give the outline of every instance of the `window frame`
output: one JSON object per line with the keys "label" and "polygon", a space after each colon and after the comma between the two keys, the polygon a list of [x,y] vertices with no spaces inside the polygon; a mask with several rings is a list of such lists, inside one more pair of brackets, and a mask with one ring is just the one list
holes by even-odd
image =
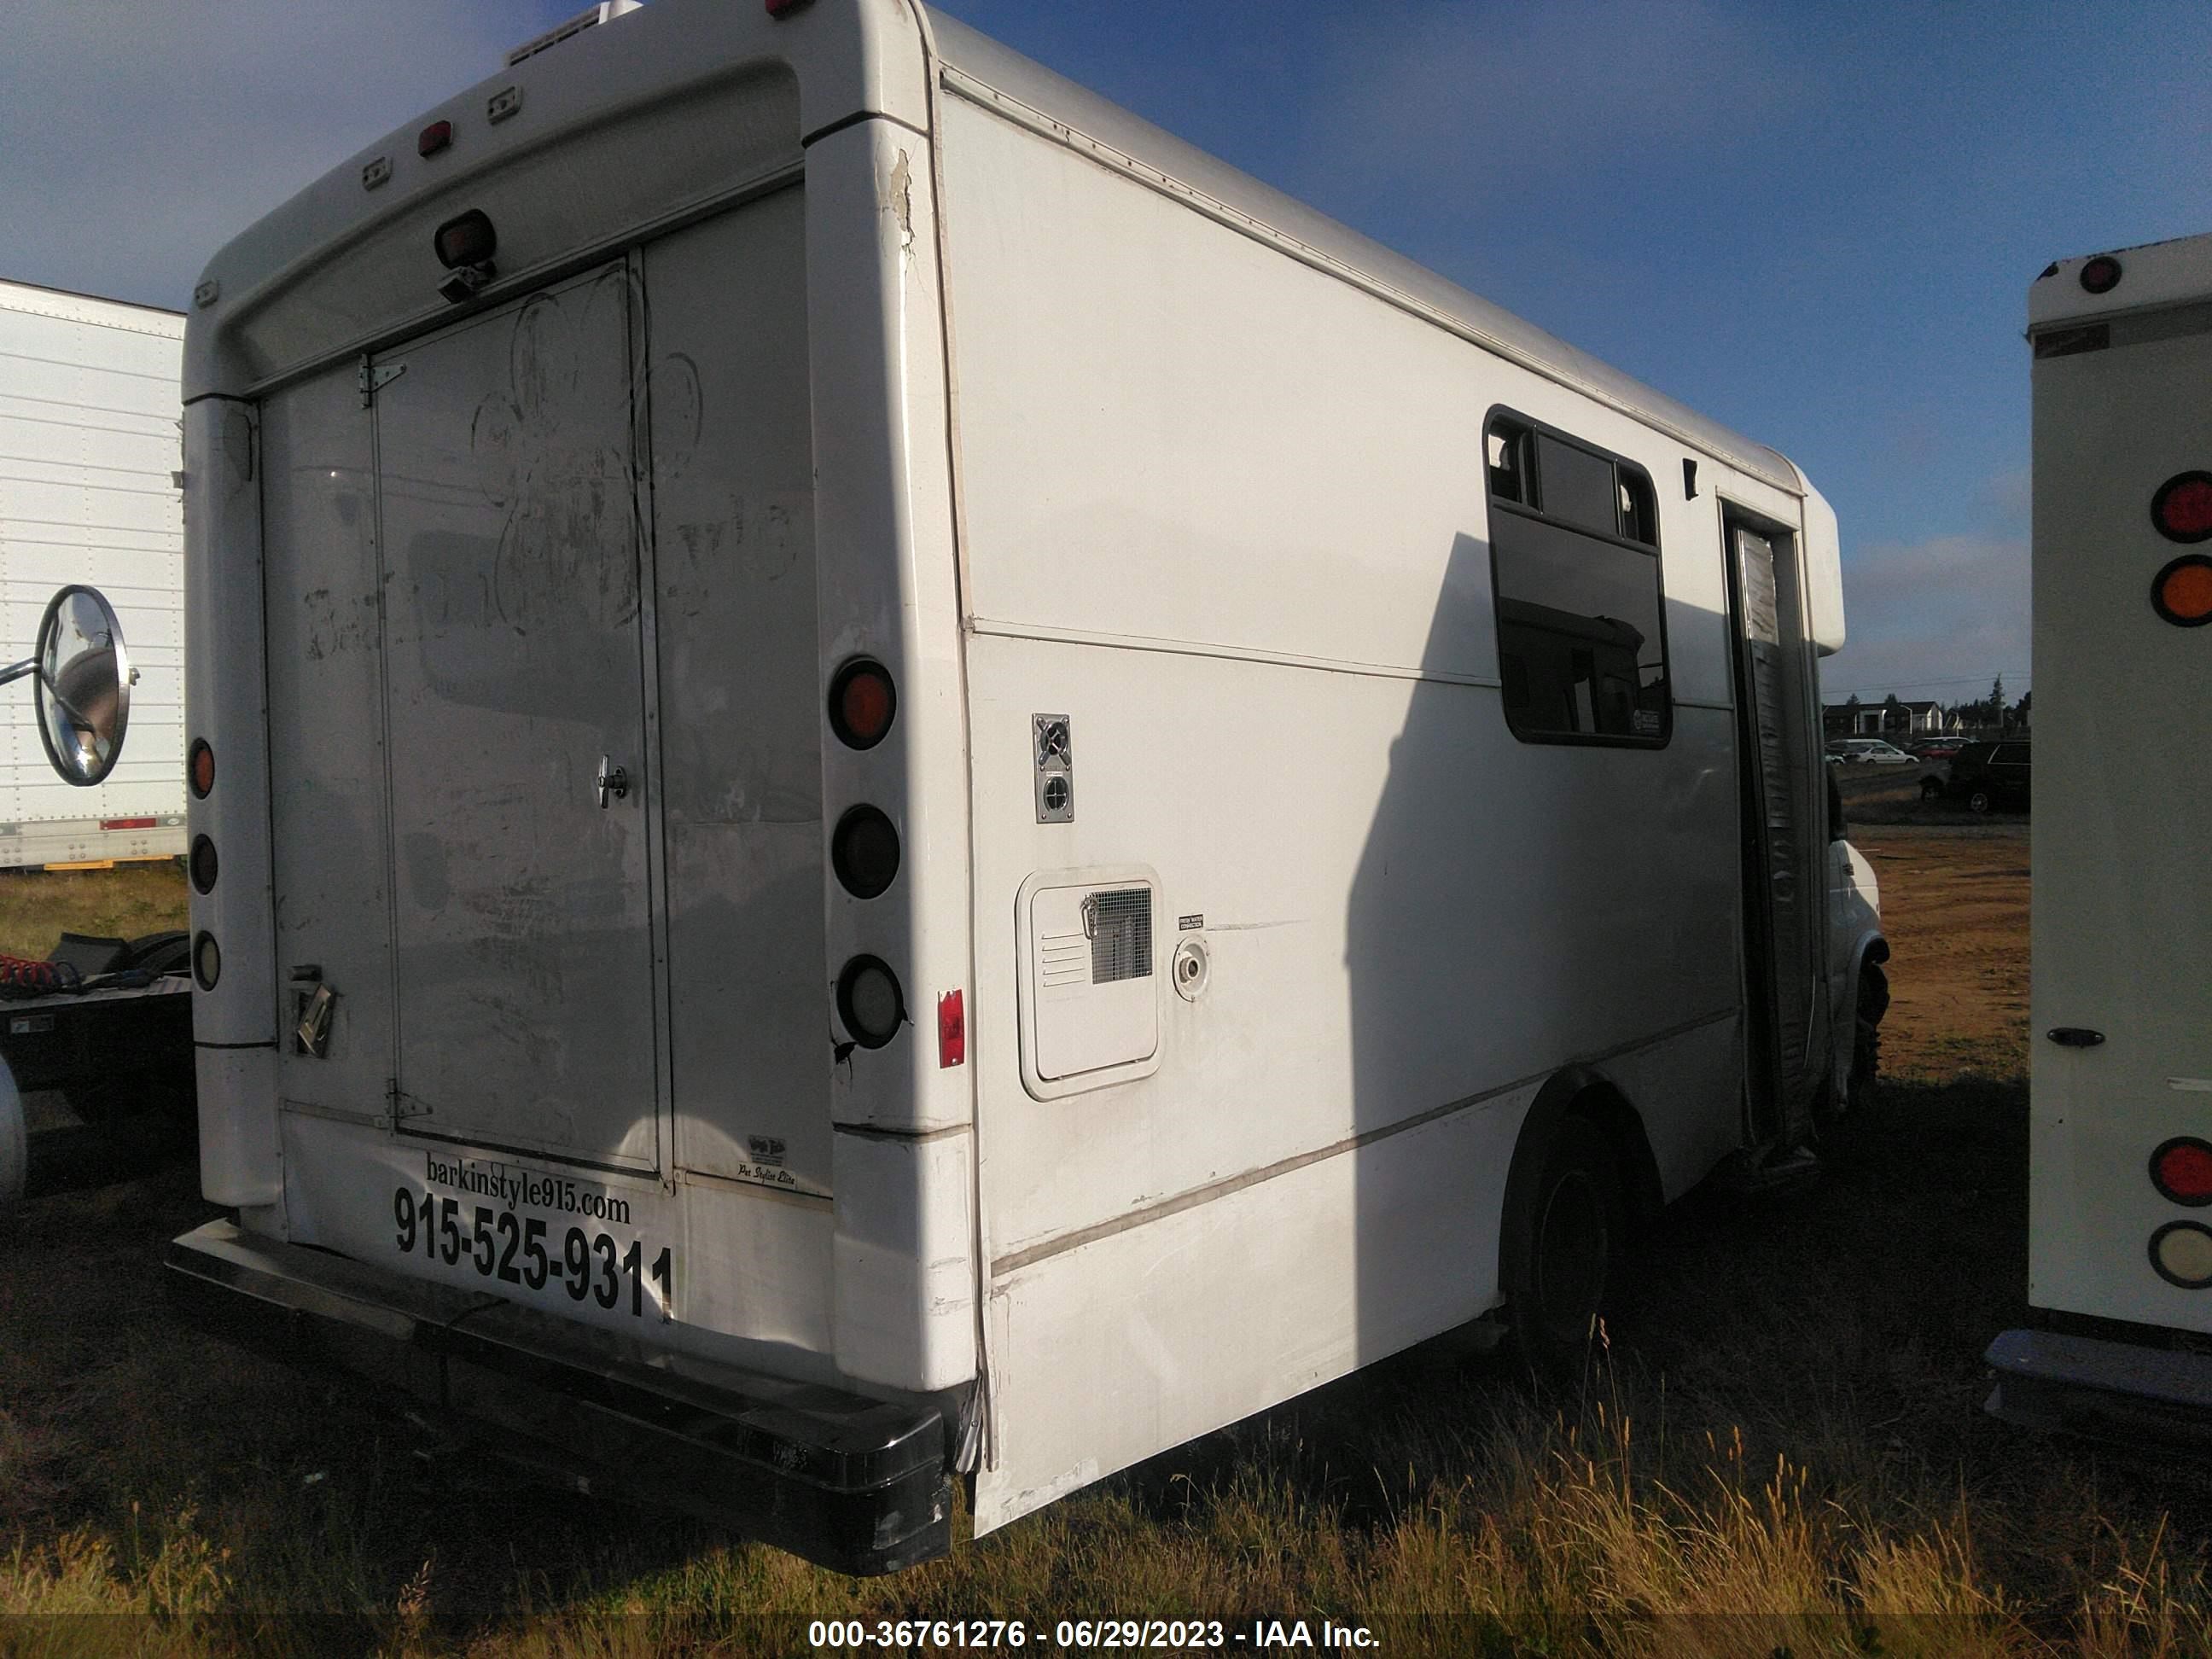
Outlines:
{"label": "window frame", "polygon": [[[1510,732],[1522,744],[1662,750],[1671,744],[1674,722],[1671,641],[1668,624],[1668,597],[1662,546],[1658,493],[1650,471],[1639,462],[1530,416],[1507,404],[1491,405],[1481,423],[1480,459],[1485,488],[1493,629],[1499,653],[1500,708]],[[1506,672],[1496,516],[1499,511],[1652,560],[1663,695],[1661,731],[1656,734],[1523,731],[1504,696]],[[1492,432],[1502,421],[1519,428],[1525,444],[1516,471],[1525,485],[1541,500],[1541,463],[1535,438],[1540,435],[1609,463],[1615,470],[1616,490],[1625,477],[1639,481],[1649,507],[1652,540],[1645,543],[1616,533],[1609,535],[1498,495],[1492,484],[1488,450]]]}

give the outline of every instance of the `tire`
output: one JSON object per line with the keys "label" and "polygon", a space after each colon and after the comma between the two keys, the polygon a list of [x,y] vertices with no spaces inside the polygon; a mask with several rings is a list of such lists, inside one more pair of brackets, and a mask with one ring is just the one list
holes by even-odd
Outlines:
{"label": "tire", "polygon": [[1567,1383],[1579,1376],[1601,1319],[1609,1308],[1607,1291],[1618,1270],[1626,1215],[1618,1159],[1608,1139],[1589,1119],[1571,1112],[1562,1116],[1544,1146],[1525,1149],[1536,1157],[1523,1202],[1509,1202],[1501,1273],[1506,1296],[1506,1323],[1515,1351],[1525,1367],[1540,1380]]}
{"label": "tire", "polygon": [[1987,788],[1977,788],[1969,794],[1966,804],[1971,811],[1978,815],[1987,815],[1992,811],[1996,803],[1992,794]]}
{"label": "tire", "polygon": [[1863,969],[1856,1006],[1856,1017],[1850,1069],[1845,1092],[1845,1109],[1855,1116],[1867,1113],[1873,1107],[1879,1068],[1880,1024],[1887,1008],[1889,997],[1886,975],[1880,967],[1870,963]]}

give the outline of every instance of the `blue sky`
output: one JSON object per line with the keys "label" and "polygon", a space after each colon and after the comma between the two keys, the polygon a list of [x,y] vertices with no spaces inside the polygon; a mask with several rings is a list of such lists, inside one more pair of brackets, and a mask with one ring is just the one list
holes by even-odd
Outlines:
{"label": "blue sky", "polygon": [[[2212,229],[2212,116],[2203,2],[2095,7],[1975,4],[1780,6],[1709,0],[1496,5],[1455,0],[951,0],[943,9],[1797,460],[1837,507],[1853,643],[1825,666],[1831,694],[1976,696],[2000,671],[2016,691],[2027,671],[2026,287],[2050,258]],[[179,307],[212,248],[354,149],[497,67],[502,51],[578,8],[568,0],[10,0],[0,100],[0,276]]]}

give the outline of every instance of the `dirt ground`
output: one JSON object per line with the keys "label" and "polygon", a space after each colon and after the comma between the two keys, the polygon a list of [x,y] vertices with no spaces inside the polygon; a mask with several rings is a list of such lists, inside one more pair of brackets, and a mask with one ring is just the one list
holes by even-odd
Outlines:
{"label": "dirt ground", "polygon": [[1885,930],[1893,951],[1887,972],[1893,1001],[1882,1030],[1881,1066],[1887,1075],[1939,1082],[1966,1076],[2021,1079],[2026,1075],[2029,978],[2029,832],[2024,817],[1982,823],[1908,826],[1854,823],[1850,839],[1869,860],[1881,885]]}

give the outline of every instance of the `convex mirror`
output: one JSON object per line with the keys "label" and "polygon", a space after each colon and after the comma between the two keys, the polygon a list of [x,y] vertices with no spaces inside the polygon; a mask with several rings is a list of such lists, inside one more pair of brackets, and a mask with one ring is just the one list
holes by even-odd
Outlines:
{"label": "convex mirror", "polygon": [[137,676],[129,665],[114,608],[96,588],[72,584],[55,592],[42,617],[33,657],[0,669],[0,684],[30,675],[37,724],[51,764],[67,782],[82,787],[97,785],[109,775],[119,757],[127,727],[131,686]]}

